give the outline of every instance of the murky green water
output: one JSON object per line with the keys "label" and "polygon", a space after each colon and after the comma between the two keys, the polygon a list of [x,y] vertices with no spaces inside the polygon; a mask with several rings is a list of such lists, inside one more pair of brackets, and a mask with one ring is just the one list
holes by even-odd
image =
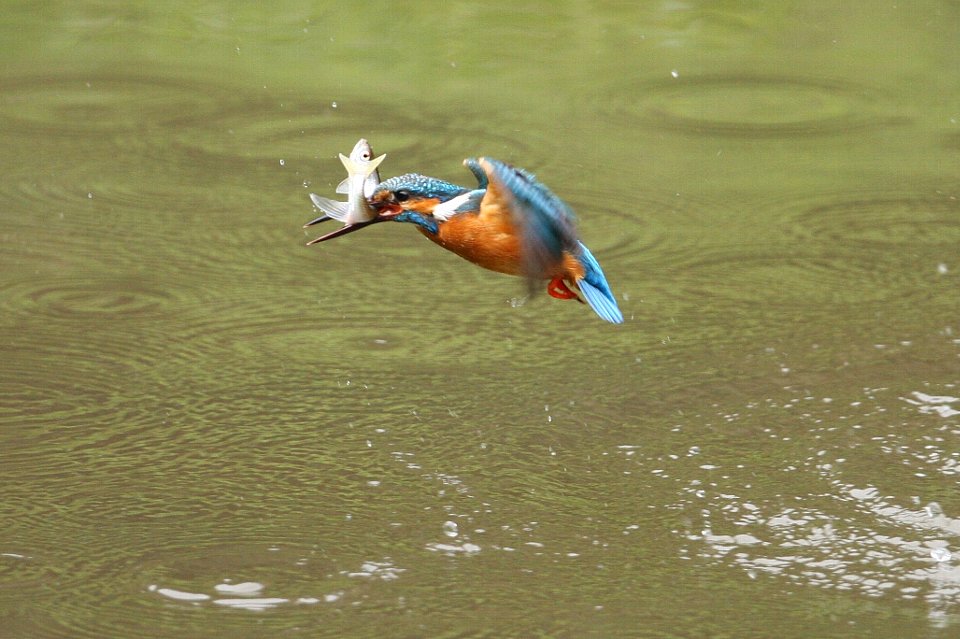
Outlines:
{"label": "murky green water", "polygon": [[[523,3],[489,7],[463,1],[420,5],[288,2],[262,9],[226,3],[132,4],[76,2],[5,3],[0,43],[0,637],[585,637],[951,637],[960,633],[960,259],[960,6],[956,2],[886,3]],[[343,174],[335,156],[362,135],[387,154],[384,176],[415,170],[469,185],[461,158],[484,153],[531,168],[579,211],[584,239],[603,264],[628,322],[607,326],[582,306],[541,296],[521,305],[522,282],[472,267],[401,225],[384,225],[317,247],[305,248],[310,190],[330,195]]]}

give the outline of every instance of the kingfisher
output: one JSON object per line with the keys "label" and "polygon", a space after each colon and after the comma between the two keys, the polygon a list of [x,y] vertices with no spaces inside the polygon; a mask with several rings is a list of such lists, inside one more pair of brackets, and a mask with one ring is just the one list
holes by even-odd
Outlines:
{"label": "kingfisher", "polygon": [[[376,216],[370,219],[346,225],[311,241],[311,245],[350,233],[379,222],[392,221],[412,224],[431,241],[477,265],[496,272],[525,277],[531,290],[546,279],[548,295],[560,299],[584,301],[604,320],[618,324],[623,322],[623,316],[598,261],[580,239],[576,229],[576,218],[571,208],[529,172],[495,159],[482,157],[463,160],[478,182],[477,188],[470,189],[435,178],[413,173],[394,177],[380,183],[367,199]],[[329,216],[322,216],[304,225],[308,226],[327,220]]]}

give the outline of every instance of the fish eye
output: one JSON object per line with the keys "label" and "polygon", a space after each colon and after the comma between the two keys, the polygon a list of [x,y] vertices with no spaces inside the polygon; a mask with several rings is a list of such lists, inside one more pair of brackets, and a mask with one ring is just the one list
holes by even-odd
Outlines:
{"label": "fish eye", "polygon": [[402,190],[397,190],[394,194],[395,199],[399,202],[403,202],[409,200],[411,195],[409,191],[401,189]]}
{"label": "fish eye", "polygon": [[369,160],[371,156],[370,153],[364,152],[361,156],[363,160]]}

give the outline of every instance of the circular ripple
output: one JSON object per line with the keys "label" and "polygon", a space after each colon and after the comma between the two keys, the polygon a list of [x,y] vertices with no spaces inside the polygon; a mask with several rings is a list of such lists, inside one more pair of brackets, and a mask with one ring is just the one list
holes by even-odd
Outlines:
{"label": "circular ripple", "polygon": [[[949,195],[844,193],[834,195],[754,203],[766,218],[784,220],[779,227],[769,227],[764,241],[747,244],[718,244],[716,238],[686,238],[686,245],[672,244],[657,248],[657,263],[668,266],[664,279],[672,284],[664,289],[663,281],[650,281],[649,288],[663,288],[663,293],[701,300],[724,299],[740,302],[775,303],[786,307],[827,308],[833,304],[864,303],[921,298],[930,294],[930,284],[937,282],[936,265],[950,256],[949,249],[960,244],[960,201]],[[892,249],[908,246],[910,251]]]}
{"label": "circular ripple", "polygon": [[[87,548],[82,556],[63,559],[55,570],[55,577],[30,604],[33,613],[32,628],[43,627],[42,634],[53,636],[90,637],[149,635],[159,627],[189,628],[194,623],[206,628],[215,623],[227,632],[234,633],[249,625],[249,620],[229,614],[229,609],[213,604],[217,599],[237,599],[238,595],[222,595],[215,589],[218,585],[257,581],[264,585],[258,596],[283,599],[282,615],[258,618],[258,626],[276,633],[298,620],[304,624],[318,613],[313,604],[326,603],[325,595],[336,593],[336,600],[365,584],[335,570],[316,549],[306,544],[295,546],[246,541],[242,535],[233,538],[225,532],[221,540],[178,545],[174,539],[145,539],[129,529],[125,546],[120,551],[108,534],[88,534],[96,547]],[[164,595],[171,591],[207,596],[203,601],[188,601]],[[184,616],[200,605],[203,613]]]}
{"label": "circular ripple", "polygon": [[174,298],[165,291],[144,289],[142,283],[135,283],[136,289],[128,282],[83,281],[35,288],[26,296],[39,312],[54,317],[79,320],[102,318],[139,318],[157,316]]}
{"label": "circular ripple", "polygon": [[851,251],[841,255],[791,251],[787,248],[762,251],[748,250],[743,247],[713,248],[703,247],[697,256],[686,254],[676,257],[671,267],[679,274],[672,279],[683,297],[702,300],[721,299],[803,309],[818,308],[826,309],[834,305],[867,303],[924,296],[924,274],[907,268],[894,259],[882,259],[871,252]]}
{"label": "circular ripple", "polygon": [[706,75],[651,82],[632,88],[629,98],[642,97],[614,111],[613,117],[656,128],[689,133],[739,137],[781,137],[837,134],[855,130],[899,124],[903,122],[880,114],[881,95],[877,91],[861,86],[812,78],[753,75]]}
{"label": "circular ripple", "polygon": [[837,196],[834,201],[812,205],[795,217],[795,232],[807,238],[864,246],[889,247],[899,245],[915,247],[922,245],[931,246],[960,246],[960,198],[954,195],[934,194],[881,194],[873,197]]}
{"label": "circular ripple", "polygon": [[[694,199],[660,191],[636,193],[577,186],[567,190],[565,198],[577,212],[581,235],[594,254],[601,260],[599,253],[618,259],[646,260],[660,253],[682,249],[677,243],[685,239],[682,233],[670,232],[670,228],[695,226],[702,221],[703,211],[716,212],[730,208],[727,203]],[[599,234],[601,242],[590,239]],[[690,246],[690,251],[696,251],[698,247]],[[604,236],[608,246],[602,245]]]}
{"label": "circular ripple", "polygon": [[89,135],[93,133],[114,136],[121,132],[147,135],[150,126],[182,122],[183,114],[188,113],[193,120],[201,120],[223,110],[224,106],[239,99],[234,92],[218,89],[208,83],[201,84],[180,79],[109,74],[53,74],[0,79],[0,119],[6,132],[33,136],[37,133],[63,135]]}
{"label": "circular ripple", "polygon": [[[312,247],[293,246],[283,249],[290,257],[282,275],[275,266],[262,277],[254,274],[242,287],[233,287],[234,295],[211,296],[204,304],[183,309],[170,331],[177,343],[167,352],[165,365],[180,366],[210,358],[239,357],[259,368],[276,366],[278,362],[299,368],[310,365],[324,372],[324,378],[379,380],[387,371],[429,375],[470,362],[485,368],[500,366],[510,351],[489,351],[487,340],[509,341],[511,334],[549,362],[565,355],[551,345],[554,337],[532,327],[539,321],[596,321],[589,309],[578,304],[558,302],[542,295],[515,309],[507,301],[524,295],[523,280],[489,273],[440,250],[407,227],[395,226],[369,237]],[[441,286],[408,286],[419,278],[445,283]],[[389,230],[409,236],[390,241]]]}
{"label": "circular ripple", "polygon": [[116,319],[154,318],[165,314],[179,299],[168,290],[163,290],[142,281],[104,277],[66,280],[22,282],[6,288],[3,302],[8,311],[78,321]]}
{"label": "circular ripple", "polygon": [[[48,234],[45,241],[60,242],[52,235],[96,232],[99,240],[120,237],[123,233],[146,226],[168,224],[171,219],[197,221],[199,211],[206,217],[212,213],[235,215],[251,206],[249,187],[242,181],[262,179],[251,171],[240,175],[233,173],[215,177],[217,183],[213,189],[202,171],[219,172],[221,168],[202,167],[193,162],[187,162],[176,152],[171,153],[152,146],[149,153],[157,152],[164,157],[148,157],[144,154],[107,150],[92,155],[85,144],[77,143],[58,150],[56,158],[44,162],[45,170],[37,172],[30,164],[8,168],[0,188],[0,197],[8,209],[19,214],[10,216],[5,232],[13,224]],[[130,162],[134,165],[117,172],[116,162]]]}
{"label": "circular ripple", "polygon": [[293,169],[304,169],[296,161],[315,160],[320,152],[329,159],[330,181],[334,185],[343,178],[343,170],[336,158],[337,151],[347,153],[360,136],[369,139],[376,153],[387,153],[388,161],[381,170],[382,175],[416,172],[435,175],[440,171],[461,175],[460,182],[473,179],[459,164],[462,159],[476,153],[477,146],[508,156],[522,156],[525,146],[514,137],[502,135],[476,125],[477,119],[460,113],[455,119],[446,114],[423,112],[401,112],[396,105],[349,100],[334,106],[323,100],[259,98],[232,109],[226,109],[210,119],[205,131],[184,131],[177,139],[178,144],[194,153],[205,154],[226,158],[267,161]]}

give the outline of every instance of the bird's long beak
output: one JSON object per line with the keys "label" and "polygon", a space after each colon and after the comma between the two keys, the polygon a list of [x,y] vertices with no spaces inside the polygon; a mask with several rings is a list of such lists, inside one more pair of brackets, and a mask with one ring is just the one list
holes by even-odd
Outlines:
{"label": "bird's long beak", "polygon": [[[354,232],[371,225],[392,220],[397,217],[398,212],[386,210],[381,212],[378,216],[366,221],[345,225],[337,229],[312,240],[307,243],[308,246],[322,242]],[[305,227],[330,219],[326,215],[321,217],[305,225]]]}
{"label": "bird's long beak", "polygon": [[323,235],[307,243],[308,246],[335,238],[357,231],[367,226],[386,220],[378,217],[368,221],[345,225],[333,231]]}

